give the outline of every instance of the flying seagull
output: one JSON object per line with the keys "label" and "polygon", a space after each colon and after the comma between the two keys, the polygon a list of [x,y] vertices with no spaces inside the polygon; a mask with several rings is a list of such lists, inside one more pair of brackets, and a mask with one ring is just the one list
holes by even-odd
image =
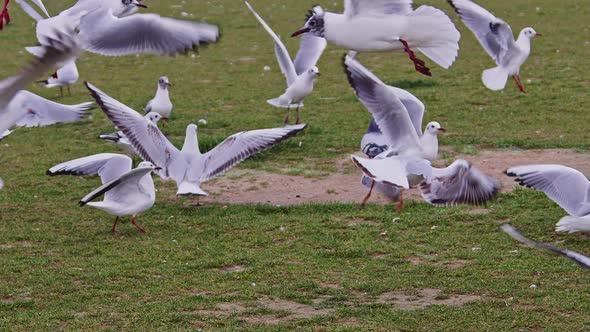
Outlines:
{"label": "flying seagull", "polygon": [[356,52],[374,52],[405,51],[413,62],[417,71],[428,76],[432,76],[430,70],[423,61],[416,56],[413,49],[420,51],[440,66],[446,69],[451,66],[458,54],[460,34],[448,16],[442,11],[430,6],[421,6],[413,12],[411,0],[344,0],[345,11],[341,14],[328,12],[317,13],[310,17],[303,27],[292,34],[293,37],[307,32],[323,38],[337,45]]}
{"label": "flying seagull", "polygon": [[[448,167],[440,169],[431,166],[430,161],[436,158],[438,143],[436,135],[440,129],[439,123],[430,123],[426,128],[426,134],[419,138],[408,111],[395,92],[351,57],[346,56],[344,62],[350,83],[360,100],[370,112],[382,133],[387,136],[390,144],[387,150],[371,160],[352,155],[352,160],[368,177],[377,182],[405,189],[418,185],[425,200],[433,205],[481,204],[494,197],[501,186],[498,181],[482,173],[465,160],[457,160]],[[400,193],[399,212],[403,207],[403,197]]]}
{"label": "flying seagull", "polygon": [[572,260],[584,269],[590,269],[590,258],[576,252],[565,249],[561,249],[550,245],[532,240],[527,238],[520,233],[516,228],[508,224],[500,226],[502,230],[516,240],[532,247],[543,249],[557,254],[565,256]]}
{"label": "flying seagull", "polygon": [[173,105],[170,100],[168,87],[172,85],[169,80],[167,76],[161,76],[158,81],[158,86],[155,97],[149,101],[144,110],[145,113],[155,112],[161,115],[161,119],[166,120],[170,118],[171,113],[173,109]]}
{"label": "flying seagull", "polygon": [[273,146],[305,129],[306,124],[241,132],[231,136],[211,150],[204,154],[200,153],[197,137],[197,126],[193,124],[187,126],[184,144],[180,151],[161,133],[157,126],[135,111],[104,93],[91,84],[86,82],[87,87],[98,104],[113,123],[118,128],[128,137],[132,145],[142,158],[162,168],[157,174],[164,179],[171,179],[175,181],[178,188],[177,195],[190,196],[207,196],[208,194],[199,187],[201,183],[212,179],[222,174],[240,162],[255,154]]}
{"label": "flying seagull", "polygon": [[[136,216],[152,207],[155,201],[155,189],[151,172],[159,169],[150,162],[141,162],[137,168],[132,169],[132,161],[129,157],[118,154],[103,153],[73,160],[54,166],[47,171],[47,175],[51,176],[62,175],[72,175],[76,176],[87,175],[97,175],[101,177],[102,185],[81,199],[79,206],[90,205],[116,217],[112,228],[112,232],[117,232],[116,227],[120,217],[131,215],[131,223],[145,234],[144,229],[136,223]],[[104,195],[104,200],[100,202],[92,202],[92,200]]]}
{"label": "flying seagull", "polygon": [[[297,115],[296,124],[300,123],[299,109],[303,106],[303,100],[313,91],[315,79],[320,73],[316,65],[324,50],[327,44],[326,40],[309,33],[304,34],[301,41],[300,48],[294,62],[292,60],[285,46],[281,40],[262,18],[258,14],[248,2],[244,2],[253,14],[272,38],[275,46],[275,53],[277,60],[282,72],[285,76],[287,81],[287,89],[281,96],[267,101],[270,104],[276,107],[287,108],[286,116],[284,121],[286,125],[289,124],[289,114],[291,108],[297,108]],[[311,12],[312,14],[323,13],[322,7],[316,6]]]}
{"label": "flying seagull", "polygon": [[557,223],[556,231],[573,233],[576,232],[590,232],[590,182],[586,176],[576,169],[560,165],[548,165],[527,165],[512,167],[506,170],[505,174],[511,177],[515,177],[515,181],[523,186],[535,189],[543,192],[551,199],[567,212],[569,216],[564,217]]}
{"label": "flying seagull", "polygon": [[453,7],[464,23],[474,34],[488,54],[493,58],[498,66],[484,71],[482,75],[482,81],[487,88],[493,90],[501,90],[505,87],[508,77],[511,75],[522,93],[526,93],[520,78],[520,67],[527,59],[530,53],[531,43],[531,39],[541,35],[529,26],[521,30],[518,37],[515,42],[511,27],[505,22],[492,14],[480,6],[469,0],[447,0]]}

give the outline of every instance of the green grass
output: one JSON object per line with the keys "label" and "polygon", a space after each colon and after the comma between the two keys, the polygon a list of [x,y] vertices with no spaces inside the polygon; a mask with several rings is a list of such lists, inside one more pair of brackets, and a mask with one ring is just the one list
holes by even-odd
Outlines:
{"label": "green grass", "polygon": [[[197,208],[171,198],[175,184],[156,181],[159,191],[156,205],[138,220],[149,232],[141,235],[127,223],[121,225],[122,234],[109,234],[110,217],[92,208],[77,208],[77,200],[97,186],[97,178],[45,178],[45,170],[60,162],[100,152],[117,152],[114,147],[95,138],[113,127],[98,109],[90,120],[75,124],[20,130],[0,143],[1,175],[7,186],[0,194],[0,330],[149,330],[239,330],[380,330],[384,331],[531,330],[578,331],[590,329],[587,274],[569,261],[518,245],[499,230],[499,223],[510,221],[531,237],[587,253],[587,236],[553,233],[554,223],[566,213],[541,194],[523,190],[502,196],[488,206],[489,214],[469,214],[470,208],[439,209],[423,203],[409,203],[398,223],[392,206],[369,205],[364,211],[353,205],[306,205],[293,207],[212,205]],[[511,81],[504,92],[487,91],[480,82],[481,71],[494,64],[459,21],[462,36],[460,57],[448,72],[427,61],[434,72],[432,80],[416,73],[405,54],[364,54],[359,58],[385,82],[410,90],[428,106],[425,121],[437,120],[450,131],[440,141],[468,154],[487,148],[571,148],[587,152],[589,147],[588,118],[588,29],[580,23],[590,20],[590,9],[582,2],[503,0],[484,4],[518,30],[528,24],[545,35],[533,42],[533,53],[521,72],[528,94],[521,95]],[[149,0],[150,10],[165,16],[181,17],[181,11],[195,14],[194,19],[220,24],[224,35],[220,42],[203,49],[197,56],[161,57],[147,55],[112,58],[84,54],[78,63],[82,77],[138,111],[153,95],[158,77],[166,74],[174,85],[172,95],[175,111],[165,131],[176,145],[182,144],[186,125],[205,117],[209,124],[199,127],[200,143],[205,151],[236,131],[281,126],[283,113],[264,103],[283,92],[285,82],[277,67],[270,39],[240,1],[191,2],[177,8],[169,2]],[[243,163],[240,167],[283,171],[290,174],[335,170],[334,160],[356,151],[370,117],[350,89],[340,66],[343,50],[329,46],[318,65],[323,73],[301,114],[310,125],[305,133]],[[13,24],[0,34],[0,78],[14,74],[29,58],[18,51],[35,42],[32,22],[12,3]],[[426,288],[442,289],[441,299],[459,294],[480,295],[482,299],[461,307],[431,306],[423,310],[403,311],[374,301],[379,294],[395,291],[417,292]],[[249,323],[242,318],[278,313],[255,303],[260,297],[287,300],[309,305],[324,295],[326,300],[316,306],[335,310],[328,316],[267,325]],[[303,15],[314,2],[253,0],[252,4],[280,36],[287,36],[302,24]],[[225,301],[249,306],[247,314],[222,317],[195,314]],[[91,100],[83,85],[73,86],[73,95],[57,100],[66,104]],[[49,12],[56,13],[74,1],[47,2]],[[59,92],[31,86],[31,90],[53,100]],[[244,272],[221,274],[219,267],[244,265]],[[453,270],[440,265],[464,260],[467,264]],[[418,256],[432,262],[413,266],[408,259]],[[286,39],[287,46],[294,55],[298,40]],[[430,2],[450,12],[445,1]],[[328,282],[341,286],[337,289],[321,287]],[[335,8],[330,1],[328,9],[341,10],[340,0]],[[368,223],[349,227],[357,219]]]}

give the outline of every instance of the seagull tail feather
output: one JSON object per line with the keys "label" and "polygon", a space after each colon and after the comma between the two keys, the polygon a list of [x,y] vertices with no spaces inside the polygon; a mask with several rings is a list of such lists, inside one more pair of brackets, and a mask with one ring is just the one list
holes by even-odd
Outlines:
{"label": "seagull tail feather", "polygon": [[276,98],[268,100],[267,99],[267,103],[273,106],[281,108],[292,108],[303,107],[303,103],[297,104],[292,104],[282,102],[280,96],[279,98]]}
{"label": "seagull tail feather", "polygon": [[447,69],[453,64],[458,55],[459,46],[459,42],[461,35],[451,20],[442,10],[429,6],[422,5],[409,15],[408,15],[416,25],[422,27],[419,29],[415,29],[407,32],[407,37],[402,38],[408,42],[416,46],[418,50],[440,66]]}
{"label": "seagull tail feather", "polygon": [[504,89],[507,82],[508,76],[508,71],[499,66],[490,69],[484,70],[482,76],[482,80],[484,84],[488,89],[496,91]]}
{"label": "seagull tail feather", "polygon": [[590,219],[582,217],[567,216],[560,219],[556,226],[556,232],[566,232],[570,233],[579,232],[590,232]]}

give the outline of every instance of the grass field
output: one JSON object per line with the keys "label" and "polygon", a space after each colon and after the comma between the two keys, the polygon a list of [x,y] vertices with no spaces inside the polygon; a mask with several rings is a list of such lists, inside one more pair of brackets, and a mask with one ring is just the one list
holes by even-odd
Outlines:
{"label": "grass field", "polygon": [[[392,207],[373,204],[363,210],[348,204],[286,206],[209,204],[199,208],[173,198],[174,184],[155,180],[159,190],[156,205],[138,219],[149,232],[142,235],[127,223],[121,225],[122,234],[110,234],[111,217],[95,209],[77,207],[78,200],[98,185],[97,178],[47,178],[44,171],[57,163],[100,152],[117,152],[116,148],[95,138],[114,128],[100,110],[95,110],[91,119],[74,124],[18,130],[0,143],[0,175],[7,185],[0,193],[0,330],[242,330],[439,331],[498,331],[521,330],[578,331],[590,329],[588,274],[567,260],[518,245],[500,231],[499,225],[509,221],[531,237],[589,254],[588,236],[555,234],[553,225],[566,213],[540,193],[520,189],[501,196],[481,211],[467,207],[437,208],[424,203],[409,202],[399,220]],[[587,110],[590,63],[589,30],[590,10],[585,1],[517,0],[478,1],[518,30],[529,24],[545,36],[533,41],[533,53],[520,72],[529,94],[523,96],[511,81],[504,92],[487,91],[480,82],[481,71],[494,64],[444,1],[422,2],[447,10],[463,34],[458,61],[447,72],[430,62],[434,78],[418,75],[405,54],[362,54],[359,59],[386,83],[410,90],[428,106],[425,121],[438,120],[448,131],[440,144],[457,148],[570,148],[587,152],[590,147]],[[111,58],[84,54],[78,63],[82,78],[139,111],[154,94],[158,77],[166,74],[174,85],[171,95],[176,109],[164,131],[175,144],[182,145],[187,124],[206,118],[209,124],[199,127],[199,141],[204,151],[237,131],[282,126],[283,113],[264,102],[283,93],[285,81],[277,66],[270,38],[239,0],[173,2],[149,0],[150,12],[181,18],[181,11],[194,15],[193,19],[220,25],[224,37],[196,54],[174,58],[146,55]],[[335,161],[357,151],[370,117],[349,87],[341,67],[342,50],[330,45],[318,65],[323,74],[301,112],[309,127],[304,134],[243,163],[239,167],[280,172],[291,167],[336,172]],[[0,78],[14,74],[28,59],[22,47],[35,44],[34,25],[15,3],[11,3],[12,24],[0,33]],[[250,2],[280,36],[286,37],[302,24],[304,15],[316,2],[254,0]],[[32,86],[31,91],[66,104],[92,100],[80,81],[72,90],[72,96],[57,98],[59,92]],[[46,0],[49,13],[57,13],[75,2]],[[298,40],[285,38],[288,49],[295,55]],[[329,10],[341,11],[341,1],[325,3]],[[418,303],[435,304],[417,308]]]}

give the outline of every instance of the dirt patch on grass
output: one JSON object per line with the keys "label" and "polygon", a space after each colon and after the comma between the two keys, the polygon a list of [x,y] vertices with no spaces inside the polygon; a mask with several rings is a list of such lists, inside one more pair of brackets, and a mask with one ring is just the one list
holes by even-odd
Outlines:
{"label": "dirt patch on grass", "polygon": [[[276,205],[290,205],[308,203],[360,203],[369,190],[360,184],[361,172],[331,174],[324,177],[311,177],[283,175],[254,170],[243,171],[235,168],[228,175],[202,185],[211,195],[200,200],[204,203],[209,202],[240,204],[266,203]],[[443,160],[436,160],[435,165],[440,167],[448,165],[455,159],[462,158],[471,161],[475,167],[503,182],[503,192],[513,191],[517,184],[510,178],[504,175],[503,171],[512,166],[537,163],[557,163],[580,169],[584,174],[590,174],[590,154],[576,152],[572,150],[551,149],[547,150],[533,150],[481,151],[474,155],[448,154],[453,156]],[[417,189],[412,189],[404,193],[404,199],[422,200],[421,196]],[[379,193],[374,193],[368,202],[383,204],[391,202]],[[485,214],[488,210],[482,209],[475,209],[470,213],[477,214]]]}
{"label": "dirt patch on grass", "polygon": [[382,294],[376,300],[377,303],[390,305],[399,310],[405,310],[407,311],[424,309],[432,305],[443,305],[453,307],[460,307],[468,303],[481,300],[481,296],[475,295],[461,295],[457,294],[453,295],[444,295],[440,289],[421,289],[420,290],[409,292],[390,292]]}
{"label": "dirt patch on grass", "polygon": [[38,245],[34,243],[26,241],[19,241],[17,242],[4,244],[0,244],[0,249],[11,249],[19,247],[22,248],[29,248],[38,247]]}
{"label": "dirt patch on grass", "polygon": [[469,263],[469,261],[460,259],[450,261],[446,261],[442,262],[437,259],[438,255],[434,254],[435,255],[429,255],[415,256],[407,258],[407,261],[411,263],[411,265],[417,266],[422,265],[430,265],[434,266],[443,267],[452,270],[460,268],[464,266]]}
{"label": "dirt patch on grass", "polygon": [[233,273],[237,273],[242,272],[246,270],[246,267],[242,265],[230,265],[232,266],[227,266],[215,269],[217,270],[221,273],[224,274]]}

